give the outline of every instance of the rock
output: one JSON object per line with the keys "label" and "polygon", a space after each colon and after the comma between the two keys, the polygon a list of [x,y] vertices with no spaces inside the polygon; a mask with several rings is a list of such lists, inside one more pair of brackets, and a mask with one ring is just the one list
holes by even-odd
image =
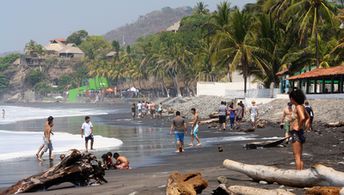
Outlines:
{"label": "rock", "polygon": [[217,179],[217,181],[221,184],[226,184],[228,181],[227,177],[223,176],[219,176]]}
{"label": "rock", "polygon": [[166,193],[168,195],[193,195],[200,194],[207,186],[208,188],[208,182],[204,179],[202,178],[201,173],[190,173],[184,174],[176,172],[174,172],[169,176],[167,184]]}
{"label": "rock", "polygon": [[263,185],[267,185],[269,183],[265,181],[259,181],[259,184]]}
{"label": "rock", "polygon": [[220,184],[213,192],[213,195],[230,195],[230,193],[227,188],[224,184]]}

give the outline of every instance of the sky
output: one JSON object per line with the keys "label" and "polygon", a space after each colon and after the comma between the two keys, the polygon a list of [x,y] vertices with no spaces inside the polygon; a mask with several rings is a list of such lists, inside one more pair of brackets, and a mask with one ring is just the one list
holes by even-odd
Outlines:
{"label": "sky", "polygon": [[[109,31],[121,26],[135,21],[138,17],[167,6],[174,8],[184,6],[194,7],[199,0],[0,0],[0,53],[12,51],[22,51],[26,43],[30,40],[34,40],[39,43],[45,45],[50,39],[57,38],[64,38],[76,31],[83,29],[94,35],[102,35]],[[230,4],[242,7],[247,3],[256,2],[256,0],[229,0]],[[217,5],[224,0],[201,0],[208,5],[210,10],[215,10]]]}

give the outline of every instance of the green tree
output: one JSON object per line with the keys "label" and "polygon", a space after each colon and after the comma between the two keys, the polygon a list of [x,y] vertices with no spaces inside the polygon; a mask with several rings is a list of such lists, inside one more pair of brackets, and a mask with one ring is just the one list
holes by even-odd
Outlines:
{"label": "green tree", "polygon": [[12,53],[14,54],[10,54],[3,57],[0,57],[0,71],[3,71],[7,69],[7,67],[11,65],[14,61],[20,57],[20,54],[16,53]]}
{"label": "green tree", "polygon": [[25,81],[26,79],[26,82],[32,86],[34,86],[38,83],[44,80],[45,78],[45,77],[44,73],[38,70],[33,69],[33,70],[30,71],[27,75]]}
{"label": "green tree", "polygon": [[197,2],[196,6],[195,6],[193,11],[194,13],[195,14],[200,15],[204,15],[209,14],[209,12],[208,5],[203,2]]}
{"label": "green tree", "polygon": [[111,44],[102,36],[89,36],[81,43],[80,48],[82,49],[86,56],[89,60],[93,60],[97,58],[104,58],[107,53],[111,51]]}
{"label": "green tree", "polygon": [[8,79],[5,75],[0,73],[0,91],[3,91],[8,88],[9,84],[9,80]]}
{"label": "green tree", "polygon": [[69,36],[68,36],[66,40],[68,44],[69,43],[73,43],[77,45],[78,47],[88,36],[88,32],[84,30],[80,30],[78,31],[73,33]]}
{"label": "green tree", "polygon": [[35,57],[42,56],[44,53],[44,49],[42,45],[36,43],[35,41],[31,40],[25,45],[25,54],[31,56]]}

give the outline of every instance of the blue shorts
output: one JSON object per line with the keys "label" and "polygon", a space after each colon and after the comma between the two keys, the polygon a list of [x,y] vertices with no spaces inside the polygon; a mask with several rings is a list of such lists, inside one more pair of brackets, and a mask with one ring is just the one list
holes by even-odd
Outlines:
{"label": "blue shorts", "polygon": [[192,130],[192,134],[196,137],[198,134],[199,129],[199,125],[197,123],[194,128]]}
{"label": "blue shorts", "polygon": [[175,135],[176,142],[180,141],[180,142],[184,143],[184,132],[177,132],[176,130]]}

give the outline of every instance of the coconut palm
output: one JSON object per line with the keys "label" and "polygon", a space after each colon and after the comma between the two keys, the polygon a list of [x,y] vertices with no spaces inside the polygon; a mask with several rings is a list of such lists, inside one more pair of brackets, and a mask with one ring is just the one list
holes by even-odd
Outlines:
{"label": "coconut palm", "polygon": [[194,9],[194,14],[201,15],[203,15],[204,13],[204,15],[209,13],[208,5],[203,2],[197,2],[197,3]]}

